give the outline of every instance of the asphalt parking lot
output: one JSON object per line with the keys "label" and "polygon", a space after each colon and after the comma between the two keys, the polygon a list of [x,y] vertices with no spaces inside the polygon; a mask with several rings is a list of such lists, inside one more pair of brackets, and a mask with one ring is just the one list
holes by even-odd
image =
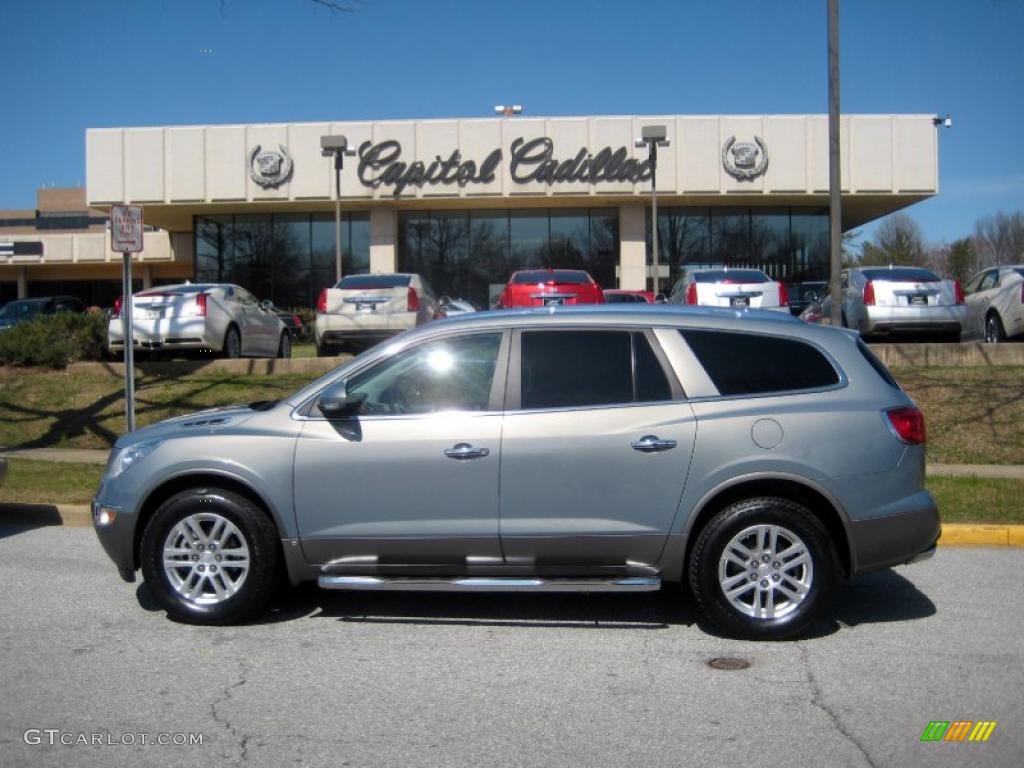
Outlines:
{"label": "asphalt parking lot", "polygon": [[[4,656],[0,671],[0,765],[537,766],[783,765],[788,766],[1018,766],[1024,753],[1024,550],[943,549],[929,562],[867,576],[844,587],[830,620],[801,642],[747,643],[717,638],[698,625],[690,599],[669,588],[656,595],[479,596],[323,593],[313,588],[295,589],[265,621],[240,627],[200,628],[174,623],[154,609],[145,587],[120,582],[89,529],[0,527],[0,647]],[[920,742],[931,720],[994,720],[998,723],[987,743]],[[141,745],[143,733],[148,742],[162,734],[202,734],[202,745]],[[746,670],[717,670],[706,665],[714,657],[738,657],[751,663]]]}

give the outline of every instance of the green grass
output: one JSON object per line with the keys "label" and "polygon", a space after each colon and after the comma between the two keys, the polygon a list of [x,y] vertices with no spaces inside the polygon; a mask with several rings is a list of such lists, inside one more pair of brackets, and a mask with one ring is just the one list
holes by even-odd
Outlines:
{"label": "green grass", "polygon": [[[927,487],[936,498],[944,522],[1024,524],[1024,481],[1007,479],[983,479],[971,477],[932,477],[927,479]],[[104,467],[96,464],[63,463],[17,459],[10,459],[7,481],[0,488],[0,503],[47,503],[88,504],[97,489]]]}
{"label": "green grass", "polygon": [[0,488],[0,503],[83,504],[88,504],[97,490],[104,466],[99,464],[65,463],[19,459],[10,459],[8,463],[8,474],[5,482]]}

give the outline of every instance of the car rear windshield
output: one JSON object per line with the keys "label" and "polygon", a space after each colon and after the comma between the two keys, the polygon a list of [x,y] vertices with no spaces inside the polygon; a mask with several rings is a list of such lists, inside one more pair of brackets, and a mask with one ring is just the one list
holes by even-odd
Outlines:
{"label": "car rear windshield", "polygon": [[12,301],[0,308],[0,317],[11,318],[18,318],[29,317],[37,314],[42,311],[49,299],[41,299],[39,300],[34,300]]}
{"label": "car rear windshield", "polygon": [[191,285],[172,286],[168,286],[164,288],[159,288],[134,294],[138,297],[161,296],[167,296],[193,294],[198,294],[212,289],[218,286],[207,284],[189,284]]}
{"label": "car rear windshield", "polygon": [[937,282],[941,279],[929,270],[921,268],[912,268],[896,267],[890,268],[864,269],[863,274],[868,280],[877,281],[904,282]]}
{"label": "car rear windshield", "polygon": [[647,303],[645,298],[643,296],[635,294],[609,293],[605,293],[605,299],[607,303]]}
{"label": "car rear windshield", "polygon": [[761,270],[747,269],[730,269],[728,270],[714,270],[695,272],[694,277],[696,283],[764,283],[771,282],[771,278]]}
{"label": "car rear windshield", "polygon": [[585,271],[569,270],[531,270],[516,273],[512,276],[511,283],[518,284],[558,283],[569,284],[587,284],[591,282],[589,275]]}
{"label": "car rear windshield", "polygon": [[335,287],[339,289],[383,289],[409,286],[412,277],[408,275],[354,275],[343,278]]}

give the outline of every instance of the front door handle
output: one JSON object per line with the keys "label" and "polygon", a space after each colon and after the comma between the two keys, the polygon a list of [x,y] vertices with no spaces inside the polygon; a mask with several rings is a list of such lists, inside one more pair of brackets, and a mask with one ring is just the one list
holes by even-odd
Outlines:
{"label": "front door handle", "polygon": [[487,457],[489,454],[489,448],[474,448],[471,444],[465,443],[459,443],[452,447],[444,450],[445,456],[461,461],[466,460]]}
{"label": "front door handle", "polygon": [[638,440],[631,442],[631,447],[636,450],[646,453],[651,453],[665,451],[677,447],[677,441],[670,439],[660,439],[656,436],[652,435],[647,435]]}

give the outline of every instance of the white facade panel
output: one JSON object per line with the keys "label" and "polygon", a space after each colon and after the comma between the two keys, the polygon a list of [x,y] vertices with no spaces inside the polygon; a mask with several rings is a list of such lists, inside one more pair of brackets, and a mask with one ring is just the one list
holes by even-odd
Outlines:
{"label": "white facade panel", "polygon": [[710,117],[681,117],[676,119],[676,139],[673,152],[677,169],[677,190],[684,193],[718,193],[720,189],[720,148],[718,119]]}
{"label": "white facade panel", "polygon": [[[341,198],[371,198],[374,194],[374,189],[361,183],[358,176],[359,162],[359,156],[345,157],[341,178]],[[357,123],[331,123],[329,135],[345,135],[348,142],[348,146],[358,152],[364,143],[374,141],[374,125],[371,121]],[[333,163],[325,158],[321,158],[330,168],[330,188],[327,197],[332,200],[335,193]]]}
{"label": "white facade panel", "polygon": [[[581,149],[593,151],[593,146],[590,140],[590,122],[585,118],[567,118],[548,120],[548,135],[553,143],[552,159],[559,161],[555,173],[559,175],[567,174],[577,167],[575,161]],[[567,180],[548,185],[549,192],[556,195],[588,195],[592,190],[591,186],[586,180]]]}
{"label": "white facade panel", "polygon": [[[812,116],[807,118],[808,160],[810,184],[808,191],[812,193],[829,193],[829,137],[827,116]],[[850,130],[850,117],[840,117],[841,191],[847,192],[851,189]]]}
{"label": "white facade panel", "polygon": [[[625,118],[593,118],[591,125],[591,153],[598,153],[607,147],[614,154],[624,147],[629,158],[636,158],[636,150],[633,146],[632,126],[630,120]],[[610,181],[602,180],[592,185],[592,190],[598,194],[615,193],[630,193],[634,191],[634,185],[627,181]],[[638,189],[642,189],[644,185],[639,185]]]}
{"label": "white facade panel", "polygon": [[211,126],[206,129],[205,158],[207,201],[232,200],[245,200],[247,179],[245,143],[245,126]]}
{"label": "white facade panel", "polygon": [[204,129],[197,127],[167,128],[167,138],[166,169],[168,180],[167,198],[170,202],[181,201],[201,201],[206,199],[205,176]]}
{"label": "white facade panel", "polygon": [[[416,141],[409,149],[416,153],[404,159],[410,180],[419,174],[421,170],[425,175],[435,161],[439,164],[449,159],[453,151],[460,148],[458,120],[424,121],[416,124]],[[465,193],[470,187],[475,194],[475,185],[469,179],[469,167],[466,167],[460,180],[455,180],[457,174],[447,174],[453,180],[448,183],[426,183],[421,186],[411,184],[402,189],[402,194],[430,197],[447,196],[457,196]],[[476,162],[470,153],[460,153],[462,162]]]}
{"label": "white facade panel", "polygon": [[90,203],[117,203],[126,202],[123,180],[124,169],[123,160],[123,130],[119,129],[88,130],[86,137],[86,151],[87,159],[86,176],[87,194]]}
{"label": "white facade panel", "polygon": [[125,158],[126,198],[130,203],[164,202],[164,130],[160,128],[148,128],[130,131],[125,134]]}
{"label": "white facade panel", "polygon": [[[753,160],[755,169],[765,162],[764,153],[755,141],[760,137],[763,142],[764,126],[762,118],[750,117],[722,117],[719,124],[719,139],[722,150],[722,165],[720,169],[721,191],[727,193],[761,193],[764,189],[764,172],[753,178],[737,178],[729,174],[725,168],[726,159],[739,170],[744,170],[739,159],[741,148],[753,147]],[[770,173],[772,168],[768,165],[765,172]],[[769,154],[772,149],[768,147]]]}
{"label": "white facade panel", "polygon": [[[286,125],[258,125],[247,126],[246,134],[244,162],[247,200],[264,200],[287,199],[289,195],[289,183],[287,179],[278,185],[259,185],[251,178],[250,167],[256,154],[271,152],[290,157],[287,145],[288,133]],[[292,160],[292,173],[294,170],[294,160]]]}
{"label": "white facade panel", "polygon": [[852,181],[852,188],[859,192],[870,192],[874,193],[891,192],[893,188],[893,128],[892,119],[888,117],[865,117],[853,122],[851,139],[852,151],[856,154],[857,160]]}
{"label": "white facade panel", "polygon": [[770,192],[786,192],[799,193],[808,191],[807,146],[806,118],[795,116],[793,117],[768,117],[764,119],[764,131],[763,138],[769,150],[769,163],[765,176],[765,191]]}
{"label": "white facade panel", "polygon": [[925,119],[896,116],[894,120],[895,134],[895,143],[893,155],[895,166],[894,172],[895,180],[894,185],[899,192],[928,192],[936,190],[938,186],[937,171],[937,128]]}
{"label": "white facade panel", "polygon": [[[659,147],[656,173],[657,191],[675,191],[677,187],[677,150],[676,121],[673,117],[659,116],[652,117],[634,117],[631,122],[631,134],[634,141],[642,137],[642,130],[644,126],[665,126],[669,147]],[[633,156],[642,161],[647,161],[649,157],[649,149],[645,147],[632,147]],[[635,191],[642,193],[650,193],[650,181],[644,181],[637,185]]]}
{"label": "white facade panel", "polygon": [[[500,161],[492,168],[483,168],[492,152],[502,148],[502,122],[493,120],[481,120],[477,121],[460,121],[459,142],[463,157],[474,160],[478,166],[478,171],[487,171],[488,176],[493,175],[493,180],[487,182],[475,183],[466,189],[467,195],[482,195],[497,196],[503,194],[505,188],[503,170],[504,163]],[[425,156],[424,163],[435,158]]]}
{"label": "white facade panel", "polygon": [[536,139],[544,139],[547,135],[547,127],[545,119],[524,118],[502,119],[502,150],[506,155],[502,164],[505,171],[504,182],[505,195],[524,195],[545,196],[549,186],[542,182],[521,180],[532,171],[531,166],[521,165],[517,171],[518,182],[512,177],[511,156],[515,146],[523,146]]}
{"label": "white facade panel", "polygon": [[286,146],[293,161],[293,169],[289,187],[291,199],[311,199],[333,197],[333,183],[334,175],[332,158],[321,156],[320,138],[331,133],[329,123],[311,123],[309,124],[294,124],[288,127],[288,134]]}

